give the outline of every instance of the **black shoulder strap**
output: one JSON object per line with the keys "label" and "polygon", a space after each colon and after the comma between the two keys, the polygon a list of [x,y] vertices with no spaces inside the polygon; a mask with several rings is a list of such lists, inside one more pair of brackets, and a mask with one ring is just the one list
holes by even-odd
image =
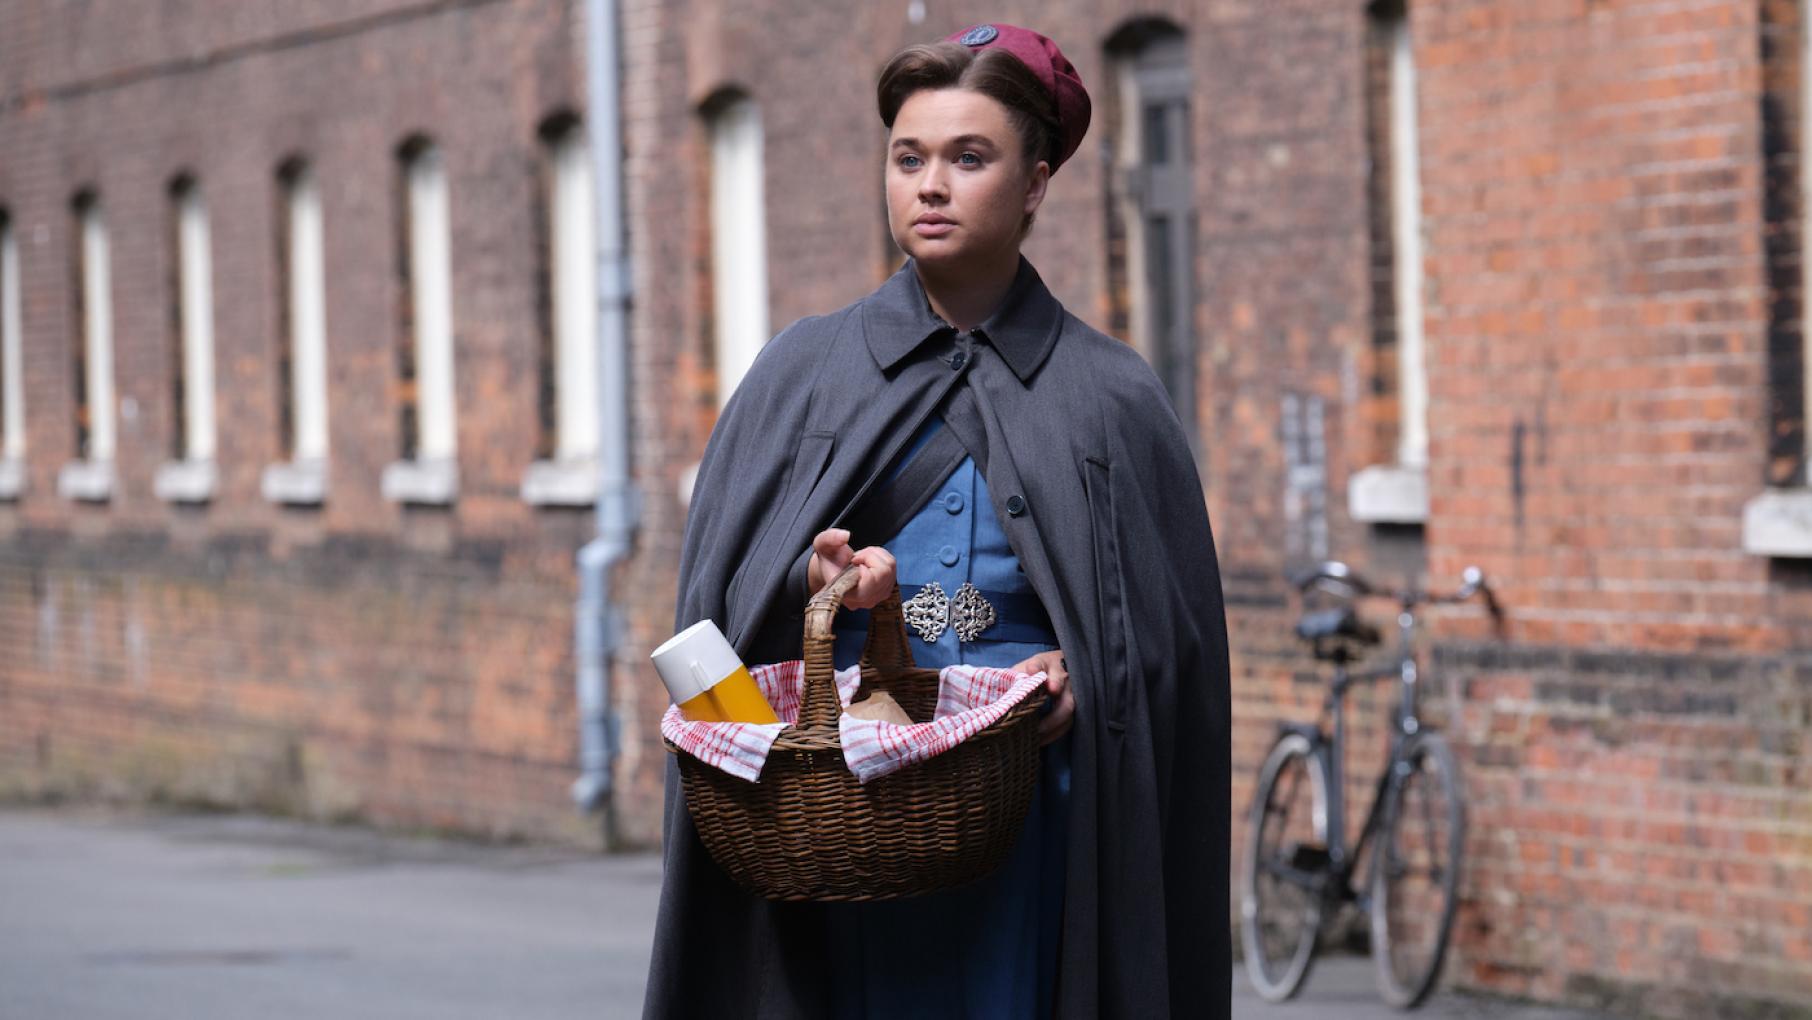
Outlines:
{"label": "black shoulder strap", "polygon": [[852,545],[858,548],[887,542],[911,520],[965,459],[972,458],[985,477],[988,459],[987,439],[971,387],[966,383],[955,388],[938,411],[945,423],[907,463],[897,476],[872,492],[842,525],[852,531]]}
{"label": "black shoulder strap", "polygon": [[980,416],[974,391],[969,381],[965,380],[964,384],[955,388],[939,411],[950,431],[954,432],[986,478],[988,468],[988,443],[986,431]]}
{"label": "black shoulder strap", "polygon": [[842,525],[852,531],[851,544],[856,548],[885,543],[910,521],[969,454],[954,431],[947,427],[938,430],[893,479],[873,491]]}
{"label": "black shoulder strap", "polygon": [[[984,428],[969,377],[953,388],[938,411],[944,423],[891,480],[871,493],[842,522],[850,531],[850,544],[859,549],[865,545],[878,545],[893,538],[920,510],[964,459],[973,457],[984,478],[988,475],[988,429]],[[956,357],[976,357],[966,347]]]}

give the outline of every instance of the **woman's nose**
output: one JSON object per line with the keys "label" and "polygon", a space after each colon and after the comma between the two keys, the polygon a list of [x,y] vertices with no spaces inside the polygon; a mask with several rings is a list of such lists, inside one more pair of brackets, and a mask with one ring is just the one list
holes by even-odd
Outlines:
{"label": "woman's nose", "polygon": [[936,162],[928,162],[920,180],[920,194],[922,198],[941,198],[947,196],[946,177],[947,170]]}

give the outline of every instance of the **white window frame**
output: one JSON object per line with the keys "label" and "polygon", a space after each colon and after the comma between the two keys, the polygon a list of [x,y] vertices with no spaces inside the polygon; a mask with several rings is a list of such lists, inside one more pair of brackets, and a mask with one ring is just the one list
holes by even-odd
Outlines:
{"label": "white window frame", "polygon": [[735,96],[713,111],[708,118],[711,156],[710,203],[716,370],[719,408],[725,404],[771,335],[765,202],[764,135],[759,107],[751,97]]}
{"label": "white window frame", "polygon": [[1400,425],[1397,463],[1406,468],[1426,468],[1428,457],[1428,394],[1424,334],[1422,225],[1416,71],[1407,11],[1392,22],[1390,82],[1393,252],[1399,382],[1398,392]]}
{"label": "white window frame", "polygon": [[215,465],[214,316],[212,282],[211,234],[206,205],[199,183],[187,180],[176,190],[178,299],[183,393],[183,419],[177,423],[182,433],[179,459],[161,466],[154,481],[155,493],[164,500],[182,502],[204,502],[212,497],[218,479]]}
{"label": "white window frame", "polygon": [[117,425],[114,382],[110,258],[110,242],[98,197],[84,201],[77,210],[77,235],[74,242],[79,246],[83,311],[82,316],[86,397],[89,413],[88,450],[60,469],[58,481],[59,494],[70,500],[102,502],[112,498],[113,464],[117,441]]}
{"label": "white window frame", "polygon": [[[1812,441],[1808,441],[1803,452],[1802,481],[1798,486],[1770,488],[1748,501],[1743,509],[1742,548],[1752,555],[1785,558],[1812,558]],[[1800,71],[1800,112],[1797,126],[1800,152],[1800,195],[1812,195],[1812,119],[1812,55],[1812,20],[1804,16],[1806,5],[1801,5],[1800,33],[1797,46]],[[1812,314],[1807,297],[1812,291],[1812,210],[1802,201],[1800,227],[1801,294],[1802,418],[1812,419],[1807,410],[1812,408]],[[1802,429],[1803,434],[1812,435],[1812,429]]]}
{"label": "white window frame", "polygon": [[1120,122],[1115,154],[1116,172],[1129,185],[1117,189],[1120,217],[1124,227],[1124,258],[1126,286],[1132,298],[1128,301],[1128,323],[1132,344],[1150,363],[1153,359],[1154,341],[1152,334],[1150,303],[1143,298],[1147,276],[1145,226],[1138,185],[1141,175],[1145,140],[1141,115],[1143,98],[1138,72],[1138,53],[1135,49],[1115,62]]}
{"label": "white window frame", "polygon": [[417,440],[414,460],[394,462],[386,468],[381,482],[384,497],[396,502],[446,505],[456,499],[458,487],[456,417],[448,172],[441,149],[425,143],[407,154],[405,172],[408,214],[409,273],[415,371]]}
{"label": "white window frame", "polygon": [[599,302],[596,279],[597,262],[595,184],[586,131],[575,123],[553,137],[549,146],[548,250],[553,354],[555,429],[553,459],[532,463],[522,482],[522,498],[531,504],[581,506],[594,504],[597,495],[600,416],[598,346]]}
{"label": "white window frame", "polygon": [[1420,524],[1428,520],[1428,390],[1424,334],[1422,225],[1416,75],[1409,9],[1406,4],[1400,15],[1387,22],[1389,54],[1389,138],[1392,181],[1390,209],[1397,362],[1398,440],[1395,463],[1370,466],[1355,473],[1348,484],[1349,515],[1355,520],[1374,523]]}
{"label": "white window frame", "polygon": [[292,441],[289,461],[268,466],[262,477],[262,490],[268,501],[307,506],[324,502],[327,492],[329,444],[326,370],[326,323],[324,254],[324,219],[319,185],[312,166],[303,163],[284,176],[284,213],[287,218],[287,277],[282,283],[287,292],[290,370]]}
{"label": "white window frame", "polygon": [[10,216],[0,210],[0,405],[4,406],[0,413],[0,499],[17,499],[24,489],[25,431],[22,322],[19,260],[16,233]]}
{"label": "white window frame", "polygon": [[[1124,231],[1124,259],[1131,341],[1158,374],[1193,447],[1199,445],[1198,398],[1203,375],[1192,311],[1195,301],[1193,272],[1190,267],[1195,212],[1190,168],[1195,136],[1186,109],[1192,88],[1185,37],[1168,31],[1120,54],[1115,61],[1120,104],[1120,122],[1115,156],[1119,210]],[[1168,158],[1158,163],[1149,159],[1146,134],[1148,109],[1154,106],[1164,114],[1168,128],[1176,129],[1168,139]],[[1169,232],[1164,259],[1151,261],[1151,220],[1165,219]],[[1159,327],[1166,320],[1174,327],[1168,333]],[[1153,275],[1162,272],[1168,278],[1158,281]]]}

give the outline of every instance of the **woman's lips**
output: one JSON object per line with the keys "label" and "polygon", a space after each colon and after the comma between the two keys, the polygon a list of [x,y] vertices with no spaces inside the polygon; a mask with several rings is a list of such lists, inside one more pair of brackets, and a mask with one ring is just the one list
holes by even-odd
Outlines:
{"label": "woman's lips", "polygon": [[933,238],[943,236],[954,230],[956,222],[937,216],[928,216],[919,218],[914,224],[913,229],[921,237]]}

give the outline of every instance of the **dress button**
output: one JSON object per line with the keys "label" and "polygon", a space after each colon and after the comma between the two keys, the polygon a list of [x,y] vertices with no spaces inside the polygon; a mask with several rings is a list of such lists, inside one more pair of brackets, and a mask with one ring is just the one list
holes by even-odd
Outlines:
{"label": "dress button", "polygon": [[946,545],[939,551],[939,559],[942,564],[947,567],[954,566],[959,560],[959,554],[955,547]]}
{"label": "dress button", "polygon": [[963,352],[959,351],[952,356],[950,364],[953,370],[960,371],[965,365],[967,361],[967,355]]}
{"label": "dress button", "polygon": [[1020,496],[1016,494],[1009,497],[1006,501],[1006,509],[1009,515],[1013,517],[1018,517],[1024,514],[1026,507],[1024,499]]}
{"label": "dress button", "polygon": [[948,513],[953,514],[957,514],[961,513],[964,507],[964,499],[960,493],[952,492],[946,494],[943,500],[943,504]]}

